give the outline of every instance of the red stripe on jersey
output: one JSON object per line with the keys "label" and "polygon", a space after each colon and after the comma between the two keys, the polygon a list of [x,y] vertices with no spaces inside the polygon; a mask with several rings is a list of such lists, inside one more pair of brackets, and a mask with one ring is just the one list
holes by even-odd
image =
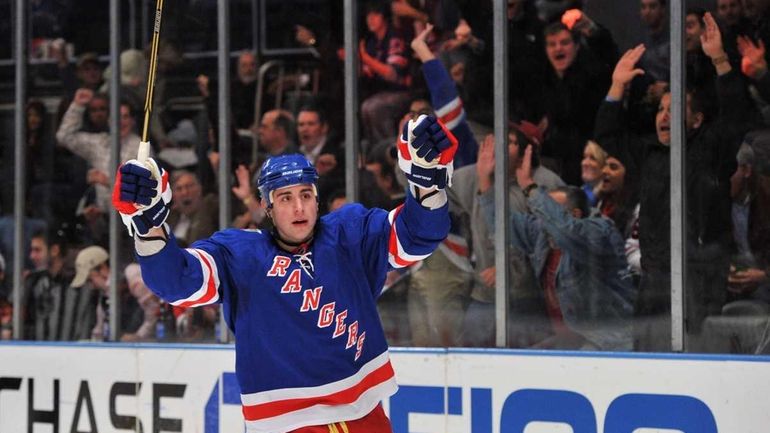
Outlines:
{"label": "red stripe on jersey", "polygon": [[292,412],[318,405],[336,406],[350,404],[358,400],[364,392],[394,377],[394,373],[390,361],[368,374],[358,383],[346,389],[322,396],[307,398],[301,398],[276,401],[248,406],[243,406],[242,410],[245,421],[252,421],[279,416]]}
{"label": "red stripe on jersey", "polygon": [[463,110],[463,106],[462,101],[459,101],[459,102],[456,107],[444,115],[439,118],[445,124],[450,122],[460,116]]}
{"label": "red stripe on jersey", "polygon": [[454,242],[448,238],[444,240],[444,244],[452,251],[457,254],[461,256],[468,257],[469,255],[469,251],[467,247]]}
{"label": "red stripe on jersey", "polygon": [[201,262],[209,271],[209,275],[206,282],[207,288],[205,294],[196,300],[190,300],[177,305],[180,307],[189,307],[205,303],[211,300],[217,293],[217,289],[214,278],[214,274],[211,263],[208,260],[202,253],[192,254],[197,257]]}
{"label": "red stripe on jersey", "polygon": [[396,231],[396,220],[404,205],[401,205],[394,209],[393,220],[391,224],[391,228],[389,242],[389,252],[393,258],[396,263],[401,266],[409,266],[413,264],[413,261],[406,260],[400,257],[399,253],[398,244],[398,239]]}

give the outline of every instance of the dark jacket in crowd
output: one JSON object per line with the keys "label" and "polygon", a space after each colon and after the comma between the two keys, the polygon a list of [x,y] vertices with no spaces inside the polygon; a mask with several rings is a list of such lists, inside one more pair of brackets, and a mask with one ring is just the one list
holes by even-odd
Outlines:
{"label": "dark jacket in crowd", "polygon": [[[688,133],[686,147],[687,236],[690,259],[703,248],[711,244],[727,247],[731,241],[731,223],[729,187],[729,180],[736,167],[735,157],[741,139],[749,126],[750,108],[744,85],[738,72],[734,70],[717,78],[716,90],[720,109],[716,120]],[[624,128],[622,102],[604,101],[600,107],[596,121],[596,138],[609,154],[616,156],[640,176],[640,245],[642,252],[642,269],[652,268],[667,271],[670,265],[670,148],[659,143],[655,136],[638,137],[627,134]]]}
{"label": "dark jacket in crowd", "polygon": [[566,72],[563,78],[558,77],[549,65],[542,87],[536,94],[529,95],[533,104],[539,103],[542,110],[540,114],[548,117],[548,124],[542,149],[542,155],[560,161],[562,165],[558,171],[565,182],[572,185],[581,185],[580,163],[586,142],[592,135],[595,116],[610,83],[610,72],[606,65],[581,49],[574,63]]}
{"label": "dark jacket in crowd", "polygon": [[770,177],[755,175],[753,184],[751,187],[752,198],[749,211],[749,216],[748,239],[751,250],[759,266],[766,269],[770,264],[770,218],[767,217],[770,215]]}

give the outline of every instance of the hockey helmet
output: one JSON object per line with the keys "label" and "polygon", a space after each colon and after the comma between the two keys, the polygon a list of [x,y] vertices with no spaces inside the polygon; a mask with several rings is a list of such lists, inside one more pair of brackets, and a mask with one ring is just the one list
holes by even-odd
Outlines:
{"label": "hockey helmet", "polygon": [[316,185],[318,178],[318,174],[314,166],[302,154],[290,154],[270,158],[263,163],[258,180],[258,187],[261,197],[266,200],[268,207],[272,207],[273,202],[273,198],[272,194],[274,190],[290,186],[305,184],[311,184],[317,199],[317,189]]}

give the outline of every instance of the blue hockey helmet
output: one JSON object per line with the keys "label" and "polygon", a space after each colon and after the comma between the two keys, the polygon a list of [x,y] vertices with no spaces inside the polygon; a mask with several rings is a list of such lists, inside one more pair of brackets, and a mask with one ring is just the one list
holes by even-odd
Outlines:
{"label": "blue hockey helmet", "polygon": [[308,184],[312,185],[316,196],[318,195],[316,185],[318,178],[318,174],[314,166],[302,154],[290,154],[270,158],[263,163],[258,180],[258,187],[261,197],[266,200],[268,207],[272,207],[273,201],[272,192],[277,189],[295,185]]}

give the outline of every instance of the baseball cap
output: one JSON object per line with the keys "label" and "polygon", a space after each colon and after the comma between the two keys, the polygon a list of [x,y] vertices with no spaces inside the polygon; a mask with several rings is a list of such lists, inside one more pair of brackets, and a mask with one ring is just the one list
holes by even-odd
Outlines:
{"label": "baseball cap", "polygon": [[93,63],[99,65],[99,60],[97,54],[93,52],[88,52],[81,54],[78,58],[76,65],[79,68],[88,63]]}
{"label": "baseball cap", "polygon": [[544,137],[543,132],[539,129],[537,125],[525,120],[520,121],[522,122],[510,122],[509,127],[517,130],[524,134],[530,141],[534,144],[538,146],[542,145]]}
{"label": "baseball cap", "polygon": [[80,287],[84,285],[91,270],[108,260],[109,256],[107,251],[103,248],[99,246],[90,246],[80,251],[77,256],[75,261],[76,275],[69,287]]}

